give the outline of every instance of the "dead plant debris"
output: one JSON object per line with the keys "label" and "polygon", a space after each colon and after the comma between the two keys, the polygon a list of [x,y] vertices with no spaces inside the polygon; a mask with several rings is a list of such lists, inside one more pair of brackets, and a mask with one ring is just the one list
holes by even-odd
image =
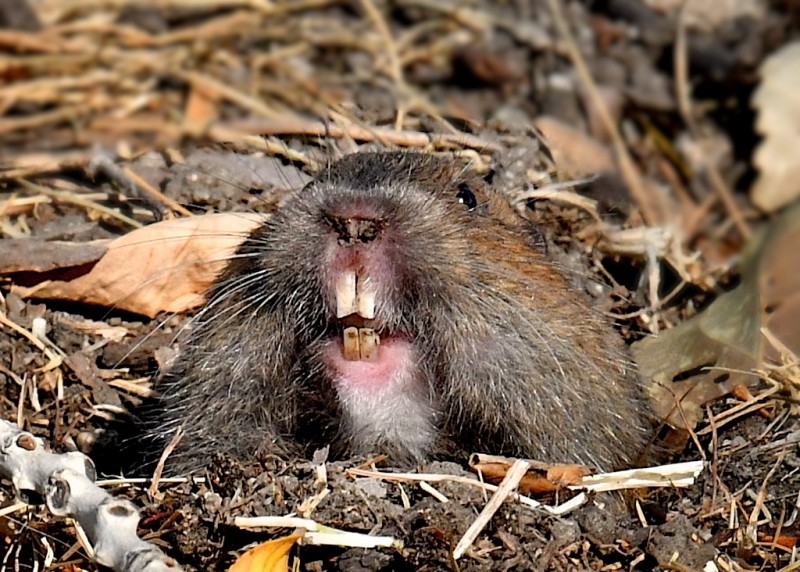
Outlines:
{"label": "dead plant debris", "polygon": [[[465,462],[432,462],[413,475],[398,474],[378,459],[333,462],[270,458],[252,466],[217,458],[203,479],[122,479],[107,485],[143,510],[138,532],[190,570],[225,570],[252,544],[280,534],[241,530],[247,519],[280,518],[285,528],[359,541],[392,538],[369,549],[304,542],[297,552],[300,570],[795,570],[800,506],[797,407],[800,293],[797,192],[791,153],[799,147],[796,110],[785,93],[795,61],[800,15],[791,2],[772,0],[709,3],[654,0],[579,1],[279,0],[268,2],[209,0],[0,0],[0,412],[61,451],[85,449],[108,474],[130,465],[131,448],[120,449],[128,419],[153,390],[155,370],[169,363],[204,289],[244,233],[302,187],[328,159],[359,149],[400,148],[451,155],[498,186],[545,234],[556,257],[616,320],[633,348],[652,393],[674,464],[657,475],[589,476],[587,467],[548,467],[493,458],[467,472]],[[3,564],[19,569],[95,570],[71,523],[12,502],[7,487],[0,526],[7,541]],[[593,481],[600,488],[657,476],[667,485],[696,476],[694,486],[641,489],[618,496],[574,490]],[[285,568],[289,540],[256,556]],[[496,484],[515,466],[514,482],[490,503]]]}

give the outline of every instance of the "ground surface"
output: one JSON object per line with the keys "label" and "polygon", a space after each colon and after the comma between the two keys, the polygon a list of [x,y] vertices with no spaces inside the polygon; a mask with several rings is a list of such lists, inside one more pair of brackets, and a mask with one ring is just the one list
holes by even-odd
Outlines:
{"label": "ground surface", "polygon": [[[158,9],[125,2],[39,0],[26,18],[14,2],[0,2],[0,72],[7,83],[0,89],[0,312],[0,415],[20,422],[60,451],[82,448],[108,473],[136,466],[135,445],[124,441],[131,414],[146,400],[158,370],[180,347],[180,332],[191,314],[162,312],[152,318],[77,302],[80,296],[56,301],[20,298],[18,288],[65,277],[66,253],[42,254],[41,240],[79,243],[121,236],[137,224],[180,215],[176,203],[192,213],[273,211],[288,191],[301,187],[321,161],[359,146],[390,146],[458,155],[514,196],[523,189],[532,192],[520,211],[540,224],[558,256],[574,267],[629,342],[678,326],[743,281],[740,255],[750,233],[769,226],[776,216],[754,208],[748,193],[756,176],[752,154],[758,142],[749,99],[759,80],[756,71],[767,55],[799,36],[800,14],[791,2],[720,2],[718,9],[690,11],[680,21],[677,3],[640,1],[570,2],[279,2],[262,7],[226,2],[163,2]],[[248,466],[216,458],[203,483],[162,484],[155,499],[128,485],[117,489],[144,509],[141,531],[191,570],[224,570],[247,545],[287,531],[245,532],[233,525],[233,517],[303,513],[329,526],[401,538],[402,550],[300,547],[303,570],[702,570],[711,561],[721,570],[780,569],[791,564],[797,533],[800,429],[791,404],[795,371],[752,363],[763,375],[738,382],[717,379],[715,400],[696,399],[697,421],[690,432],[664,432],[678,459],[705,459],[710,463],[695,485],[685,490],[635,491],[623,499],[602,497],[560,518],[506,501],[465,557],[455,563],[450,552],[487,501],[480,489],[452,481],[434,484],[450,501],[444,504],[414,484],[352,477],[345,472],[366,460],[327,464],[327,482],[308,460],[271,459]],[[34,509],[0,518],[7,541],[6,560],[21,570],[41,569],[50,539],[58,570],[95,569],[77,544],[70,524]],[[27,336],[41,317],[63,364],[43,372],[49,357]],[[464,458],[420,468],[427,473],[470,475]],[[558,181],[596,175],[600,177],[554,199]],[[772,386],[778,389],[731,421],[725,414]],[[577,47],[596,89],[587,86],[570,48]],[[153,197],[121,167],[128,168],[159,192]],[[545,132],[552,155],[544,151],[530,124]],[[574,34],[572,41],[558,32],[558,12]],[[306,503],[327,488],[331,491],[311,510]],[[671,381],[700,384],[689,371]],[[716,354],[700,365],[731,365]],[[28,247],[21,267],[9,254]],[[36,266],[45,258],[59,262],[55,269]],[[613,159],[614,138],[627,154]],[[645,229],[670,228],[671,239]],[[751,397],[729,392],[748,384]],[[690,65],[683,73],[675,64],[685,57]]]}

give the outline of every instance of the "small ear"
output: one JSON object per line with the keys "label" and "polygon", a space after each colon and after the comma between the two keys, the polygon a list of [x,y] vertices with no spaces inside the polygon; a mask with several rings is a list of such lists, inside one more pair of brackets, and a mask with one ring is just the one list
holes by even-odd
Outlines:
{"label": "small ear", "polygon": [[521,229],[525,239],[532,248],[543,254],[546,254],[548,250],[548,246],[546,238],[544,234],[540,229],[539,225],[525,219]]}

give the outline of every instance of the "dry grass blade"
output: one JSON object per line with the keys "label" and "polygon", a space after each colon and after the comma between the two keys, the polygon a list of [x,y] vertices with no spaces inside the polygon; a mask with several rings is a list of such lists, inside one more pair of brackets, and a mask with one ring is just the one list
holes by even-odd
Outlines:
{"label": "dry grass blade", "polygon": [[529,469],[530,465],[527,461],[520,460],[516,460],[510,468],[503,481],[478,517],[470,526],[459,541],[453,551],[453,559],[458,560],[467,550],[475,540],[480,532],[488,523],[502,504],[509,496],[518,485]]}
{"label": "dry grass blade", "polygon": [[576,490],[584,490],[597,492],[640,488],[647,487],[686,487],[694,484],[695,480],[702,471],[705,465],[704,461],[690,461],[681,463],[645,468],[628,470],[583,477],[580,483],[569,488]]}
{"label": "dry grass blade", "polygon": [[303,542],[308,544],[323,545],[345,546],[362,548],[390,547],[397,544],[394,538],[386,536],[374,536],[344,531],[323,525],[311,519],[285,516],[263,516],[261,517],[238,517],[234,519],[234,525],[247,530],[267,528],[299,528],[307,531],[303,536]]}

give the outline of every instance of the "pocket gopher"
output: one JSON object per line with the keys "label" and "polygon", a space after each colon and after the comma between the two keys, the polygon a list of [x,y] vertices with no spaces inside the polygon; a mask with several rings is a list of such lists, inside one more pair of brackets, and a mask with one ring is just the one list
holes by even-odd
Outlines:
{"label": "pocket gopher", "polygon": [[544,251],[531,224],[518,215],[499,192],[455,162],[420,152],[354,153],[330,165],[246,238],[210,291],[206,305],[195,320],[178,365],[164,376],[154,432],[164,440],[180,424],[186,433],[170,461],[185,470],[203,465],[215,451],[247,459],[268,452],[304,454],[329,444],[333,456],[385,453],[400,464],[463,451],[485,451],[555,462],[582,462],[605,470],[630,464],[643,451],[652,431],[641,383],[619,335],[582,292],[576,291]]}

